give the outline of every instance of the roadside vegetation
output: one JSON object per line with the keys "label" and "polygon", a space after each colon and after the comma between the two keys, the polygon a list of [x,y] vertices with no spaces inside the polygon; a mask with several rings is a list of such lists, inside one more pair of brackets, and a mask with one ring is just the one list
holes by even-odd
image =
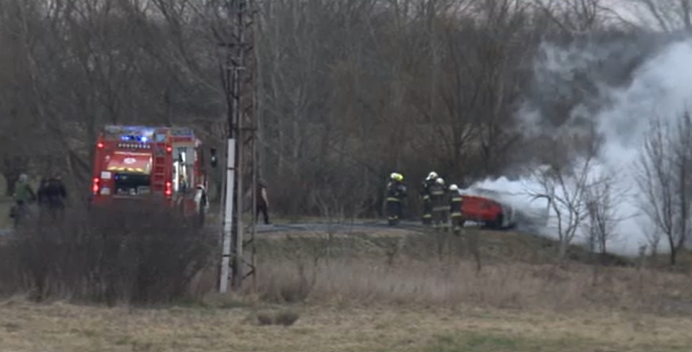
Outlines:
{"label": "roadside vegetation", "polygon": [[[585,250],[572,246],[568,260],[558,260],[558,243],[518,233],[468,230],[462,238],[401,230],[344,234],[285,234],[257,239],[257,258],[263,262],[255,281],[247,279],[243,293],[217,294],[218,272],[213,259],[188,278],[180,266],[201,257],[189,257],[185,263],[177,256],[167,255],[183,238],[171,237],[165,252],[161,243],[129,237],[127,243],[144,252],[121,249],[117,262],[131,267],[113,276],[117,295],[110,308],[92,303],[109,302],[89,289],[101,286],[75,285],[81,271],[70,271],[70,276],[59,275],[80,260],[63,256],[70,252],[56,232],[50,246],[32,246],[29,252],[7,252],[8,245],[0,247],[0,288],[14,287],[0,302],[0,337],[5,348],[18,351],[37,351],[47,346],[56,351],[91,351],[96,346],[102,351],[163,351],[168,350],[209,351],[221,349],[275,351],[528,351],[647,351],[654,347],[658,351],[683,351],[692,341],[687,332],[692,325],[687,275],[633,259],[603,264],[588,264]],[[36,283],[37,257],[51,258],[39,304]],[[91,241],[89,253],[103,253],[103,242]],[[473,237],[478,237],[480,268],[474,254]],[[160,289],[177,281],[185,290]],[[10,268],[23,279],[18,283],[16,275],[7,275]],[[147,266],[138,266],[146,252]],[[142,292],[153,293],[144,301]]]}

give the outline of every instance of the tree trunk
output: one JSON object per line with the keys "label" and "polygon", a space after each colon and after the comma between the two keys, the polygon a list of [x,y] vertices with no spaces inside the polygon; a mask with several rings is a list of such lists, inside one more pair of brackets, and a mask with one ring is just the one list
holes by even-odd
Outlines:
{"label": "tree trunk", "polygon": [[676,265],[677,253],[677,248],[674,242],[672,235],[669,235],[670,255],[670,265],[672,266]]}

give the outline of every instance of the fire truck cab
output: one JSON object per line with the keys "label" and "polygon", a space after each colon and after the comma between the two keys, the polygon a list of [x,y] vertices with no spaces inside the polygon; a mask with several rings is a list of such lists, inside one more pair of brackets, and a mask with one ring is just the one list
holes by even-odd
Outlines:
{"label": "fire truck cab", "polygon": [[208,182],[204,154],[201,142],[190,127],[161,127],[108,125],[104,127],[98,137],[94,156],[92,182],[92,205],[98,207],[121,199],[140,200],[158,199],[182,211],[184,216],[204,215],[207,209],[206,192]]}

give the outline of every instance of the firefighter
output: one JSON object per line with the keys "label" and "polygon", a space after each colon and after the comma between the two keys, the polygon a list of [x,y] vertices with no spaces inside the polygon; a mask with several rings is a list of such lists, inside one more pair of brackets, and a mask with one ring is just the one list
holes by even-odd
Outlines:
{"label": "firefighter", "polygon": [[436,230],[441,229],[446,231],[448,226],[448,221],[449,203],[444,181],[442,178],[438,177],[433,185],[430,186],[430,190],[432,207],[432,216],[433,226]]}
{"label": "firefighter", "polygon": [[461,210],[462,204],[462,197],[456,184],[452,184],[449,188],[450,202],[450,216],[453,230],[456,235],[459,235],[464,222]]}
{"label": "firefighter", "polygon": [[407,190],[403,182],[403,175],[396,173],[392,173],[390,176],[390,180],[387,185],[386,200],[386,211],[389,225],[394,225],[398,223],[402,215],[402,201],[407,195]]}
{"label": "firefighter", "polygon": [[56,171],[52,176],[46,179],[42,182],[38,191],[38,200],[42,211],[45,211],[50,214],[53,220],[63,219],[65,204],[67,196],[66,188],[59,174]]}
{"label": "firefighter", "polygon": [[434,183],[438,176],[436,172],[432,171],[423,182],[422,186],[421,195],[423,199],[423,208],[422,223],[425,225],[430,225],[432,217],[432,210],[429,187]]}

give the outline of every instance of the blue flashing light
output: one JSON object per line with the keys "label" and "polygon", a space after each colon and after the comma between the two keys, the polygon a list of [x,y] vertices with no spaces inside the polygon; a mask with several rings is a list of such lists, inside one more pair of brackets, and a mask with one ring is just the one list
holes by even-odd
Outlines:
{"label": "blue flashing light", "polygon": [[144,136],[128,135],[124,135],[119,138],[123,141],[133,141],[146,143],[148,141],[148,137]]}

